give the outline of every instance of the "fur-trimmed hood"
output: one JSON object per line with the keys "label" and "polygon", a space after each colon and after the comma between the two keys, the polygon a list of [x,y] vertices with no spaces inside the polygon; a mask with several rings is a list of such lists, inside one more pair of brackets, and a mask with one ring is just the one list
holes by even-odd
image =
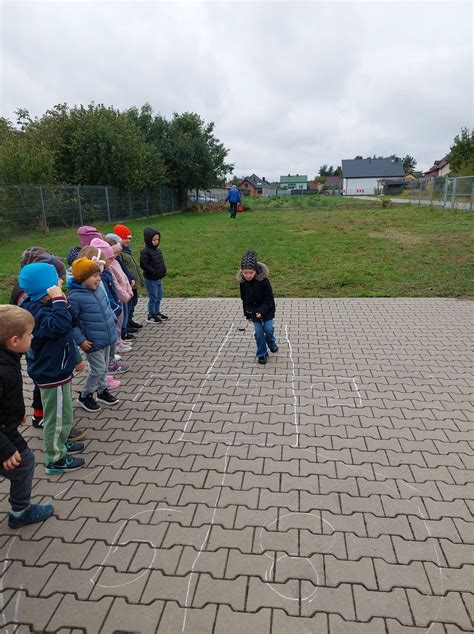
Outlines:
{"label": "fur-trimmed hood", "polygon": [[[264,279],[269,277],[269,271],[267,265],[261,262],[257,262],[258,269],[256,275],[253,279],[260,281]],[[248,281],[244,277],[240,268],[236,276],[238,282],[241,283]]]}

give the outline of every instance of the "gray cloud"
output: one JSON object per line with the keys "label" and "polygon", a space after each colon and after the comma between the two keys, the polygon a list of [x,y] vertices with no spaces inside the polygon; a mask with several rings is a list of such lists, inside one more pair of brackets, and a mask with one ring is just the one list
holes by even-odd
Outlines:
{"label": "gray cloud", "polygon": [[461,126],[472,126],[473,99],[472,94],[472,6],[466,2],[213,2],[21,2],[2,3],[1,86],[1,115],[13,118],[16,107],[26,107],[37,117],[56,103],[104,103],[123,108],[148,102],[163,115],[191,110],[216,123],[216,134],[231,151],[229,158],[236,164],[236,174],[255,173],[272,179],[289,172],[314,175],[322,163],[340,164],[341,159],[362,155],[412,154],[423,169],[445,154]]}

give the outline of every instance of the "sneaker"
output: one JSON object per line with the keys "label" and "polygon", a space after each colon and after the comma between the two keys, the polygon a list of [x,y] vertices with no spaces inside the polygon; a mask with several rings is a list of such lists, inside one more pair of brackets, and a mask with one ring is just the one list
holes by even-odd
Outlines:
{"label": "sneaker", "polygon": [[129,368],[129,364],[126,363],[122,361],[113,361],[109,363],[108,372],[113,374],[116,373],[121,373],[126,372]]}
{"label": "sneaker", "polygon": [[131,326],[134,328],[139,329],[143,328],[143,325],[138,323],[133,320],[130,319],[128,323],[129,327]]}
{"label": "sneaker", "polygon": [[134,327],[129,324],[128,323],[127,329],[127,333],[131,333],[133,334],[139,332],[139,329]]}
{"label": "sneaker", "polygon": [[106,379],[106,383],[107,389],[114,389],[120,386],[121,385],[121,381],[116,379],[115,380],[113,376],[107,374]]}
{"label": "sneaker", "polygon": [[82,429],[72,428],[69,433],[67,440],[69,441],[76,442],[81,440],[85,438],[86,436],[86,431]]}
{"label": "sneaker", "polygon": [[147,323],[160,323],[162,322],[161,318],[157,315],[148,315],[147,320],[146,318]]}
{"label": "sneaker", "polygon": [[123,342],[124,341],[127,341],[136,339],[135,335],[127,331],[122,337]]}
{"label": "sneaker", "polygon": [[9,515],[8,524],[10,528],[18,528],[30,524],[42,522],[51,516],[54,511],[54,507],[50,504],[43,505],[35,504],[30,504],[30,506],[18,517],[10,513]]}
{"label": "sneaker", "polygon": [[115,354],[114,357],[114,361],[119,361],[121,360],[121,356],[117,354]]}
{"label": "sneaker", "polygon": [[275,347],[271,348],[270,347],[270,351],[273,353],[276,353],[279,349],[277,345]]}
{"label": "sneaker", "polygon": [[119,352],[123,354],[129,352],[131,352],[133,348],[132,347],[131,345],[128,345],[124,343],[125,344],[118,344],[117,343],[116,348]]}
{"label": "sneaker", "polygon": [[82,468],[86,462],[83,458],[79,458],[66,454],[65,456],[56,462],[45,464],[46,473],[53,475],[58,475],[68,471],[73,471]]}
{"label": "sneaker", "polygon": [[161,313],[158,313],[158,315],[161,319],[162,320],[168,320],[169,318],[169,317]]}
{"label": "sneaker", "polygon": [[84,443],[79,442],[75,442],[67,440],[65,444],[67,453],[70,454],[82,453],[85,447]]}
{"label": "sneaker", "polygon": [[258,363],[261,364],[266,364],[267,362],[267,356],[263,357],[258,357]]}
{"label": "sneaker", "polygon": [[44,427],[44,422],[43,415],[39,415],[41,416],[33,416],[32,419],[32,424],[34,428],[43,429]]}
{"label": "sneaker", "polygon": [[110,393],[108,389],[107,388],[100,393],[97,393],[97,400],[105,404],[112,406],[116,405],[119,403],[119,399],[118,399]]}
{"label": "sneaker", "polygon": [[86,410],[90,412],[96,412],[101,410],[101,408],[96,401],[91,393],[84,397],[79,394],[78,400],[78,404]]}

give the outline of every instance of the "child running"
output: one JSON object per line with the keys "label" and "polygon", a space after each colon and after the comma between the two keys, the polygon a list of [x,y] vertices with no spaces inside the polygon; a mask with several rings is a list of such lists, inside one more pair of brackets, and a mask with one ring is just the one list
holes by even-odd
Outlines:
{"label": "child running", "polygon": [[9,528],[18,528],[26,525],[44,521],[53,514],[54,509],[52,505],[30,504],[35,461],[34,455],[28,447],[27,443],[19,431],[18,426],[26,423],[22,376],[20,360],[22,354],[27,352],[30,347],[35,320],[29,312],[16,306],[2,305],[0,309],[0,475],[10,481],[10,491],[9,500],[11,507],[8,520]]}
{"label": "child running", "polygon": [[269,271],[265,264],[257,261],[257,255],[255,251],[249,250],[244,253],[241,262],[241,266],[237,276],[240,286],[240,295],[242,300],[244,316],[248,321],[252,321],[254,326],[254,334],[257,345],[256,355],[260,364],[266,364],[268,359],[267,345],[272,353],[278,352],[278,348],[274,334],[274,326],[273,321],[275,314],[275,303],[271,284],[268,278]]}

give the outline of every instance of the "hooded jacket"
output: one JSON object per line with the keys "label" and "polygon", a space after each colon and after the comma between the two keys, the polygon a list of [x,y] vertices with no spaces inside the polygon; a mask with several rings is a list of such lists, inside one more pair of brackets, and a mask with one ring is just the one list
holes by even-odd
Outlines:
{"label": "hooded jacket", "polygon": [[228,192],[226,197],[225,202],[236,203],[240,202],[241,201],[241,197],[240,192],[236,187],[231,187]]}
{"label": "hooded jacket", "polygon": [[70,308],[63,297],[44,302],[38,301],[28,301],[22,306],[34,316],[35,324],[31,346],[27,354],[27,364],[28,374],[36,385],[43,388],[59,386],[70,381],[75,367],[81,360],[81,356],[75,344],[72,332],[73,317]]}
{"label": "hooded jacket", "polygon": [[151,227],[146,227],[144,230],[144,237],[145,247],[140,254],[140,267],[142,268],[145,278],[151,280],[160,280],[165,276],[167,271],[162,252],[159,246],[153,247],[152,242],[153,236],[158,235],[161,240],[161,235],[159,231]]}
{"label": "hooded jacket", "polygon": [[89,353],[102,349],[116,342],[116,320],[105,291],[101,284],[96,290],[82,285],[73,279],[69,283],[68,297],[71,305],[71,311],[75,319],[76,325],[73,330],[73,336],[76,344],[80,345],[83,341],[88,340],[92,343],[92,347],[86,352]]}
{"label": "hooded jacket", "polygon": [[122,303],[127,303],[132,298],[133,294],[133,290],[127,277],[119,263],[116,258],[109,264],[109,269],[113,277],[119,298]]}
{"label": "hooded jacket", "polygon": [[[251,280],[247,282],[240,269],[237,275],[237,278],[240,284],[240,295],[242,300],[244,316],[254,321],[267,321],[275,318],[275,303],[271,284],[268,278],[268,269],[265,264],[258,262],[256,276]],[[263,317],[260,319],[256,317],[256,313],[260,313]]]}
{"label": "hooded jacket", "polygon": [[25,408],[23,394],[23,386],[20,359],[21,355],[0,345],[0,463],[6,462],[16,451],[23,452],[27,447],[27,443],[21,435],[18,428],[25,414]]}

